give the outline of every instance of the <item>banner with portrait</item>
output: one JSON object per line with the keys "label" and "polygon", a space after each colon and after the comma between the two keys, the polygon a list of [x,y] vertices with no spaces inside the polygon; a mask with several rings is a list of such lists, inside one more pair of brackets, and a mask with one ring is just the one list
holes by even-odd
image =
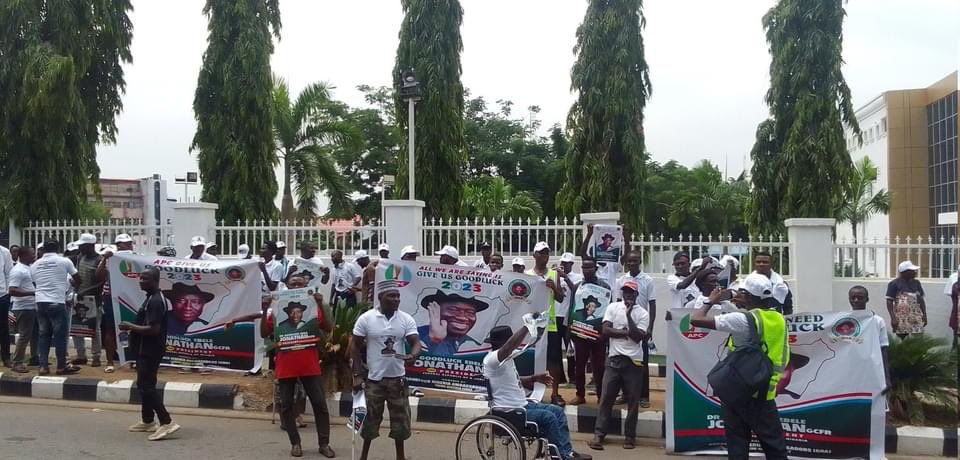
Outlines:
{"label": "banner with portrait", "polygon": [[593,257],[599,262],[619,262],[623,253],[624,239],[622,227],[618,225],[594,225],[590,242],[590,246],[593,250]]}
{"label": "banner with portrait", "polygon": [[78,296],[73,304],[70,319],[71,319],[69,336],[91,338],[95,336],[97,332],[97,315],[98,305],[95,297],[91,296],[86,296],[80,297]]}
{"label": "banner with portrait", "polygon": [[317,289],[323,285],[322,280],[323,274],[326,269],[324,265],[297,256],[292,263],[296,267],[296,271],[293,274],[293,276],[301,276],[307,281],[307,287]]}
{"label": "banner with portrait", "polygon": [[[881,393],[885,385],[877,322],[871,311],[849,311],[844,312],[802,313],[786,316],[790,346],[790,358],[777,389],[777,406],[786,437],[790,457],[831,459],[852,458],[883,458],[885,433],[885,400]],[[669,345],[666,406],[666,443],[668,452],[695,455],[722,455],[726,453],[724,430],[719,401],[714,397],[707,381],[708,372],[725,354],[728,334],[694,327],[690,323],[691,309],[673,309],[668,329]],[[752,442],[751,449],[760,453],[758,444]]]}
{"label": "banner with portrait", "polygon": [[602,321],[606,308],[612,301],[612,290],[596,284],[582,283],[577,289],[575,296],[570,321],[570,333],[586,340],[599,340],[602,329]]}
{"label": "banner with portrait", "polygon": [[[401,297],[400,309],[414,317],[424,351],[412,366],[408,366],[406,378],[410,386],[480,394],[487,394],[486,380],[482,377],[483,359],[490,350],[490,345],[484,341],[494,326],[508,325],[514,332],[523,326],[522,316],[527,313],[546,313],[548,308],[548,290],[544,281],[536,277],[518,273],[501,271],[493,272],[478,268],[403,261],[381,260],[376,269],[376,281],[397,280]],[[546,338],[542,336],[514,360],[520,375],[531,375],[546,371]],[[375,294],[375,305],[379,307],[379,300]]]}
{"label": "banner with portrait", "polygon": [[[233,260],[211,261],[135,255],[118,253],[111,257],[108,263],[114,312],[117,324],[123,321],[134,323],[146,295],[139,287],[139,272],[152,266],[160,270],[160,288],[168,302],[166,352],[162,363],[167,366],[214,368],[243,371],[259,368],[262,360],[262,343],[258,322],[239,323],[228,331],[224,323],[239,317],[260,311],[261,301],[260,272],[256,260]],[[130,350],[128,332],[118,332],[120,360],[125,361],[135,359],[136,350]]]}
{"label": "banner with portrait", "polygon": [[318,319],[318,307],[314,295],[316,291],[314,287],[277,291],[272,294],[273,299],[272,306],[275,324],[274,331],[274,342],[279,350],[284,351],[300,350],[311,347],[316,347],[320,340],[320,333]]}

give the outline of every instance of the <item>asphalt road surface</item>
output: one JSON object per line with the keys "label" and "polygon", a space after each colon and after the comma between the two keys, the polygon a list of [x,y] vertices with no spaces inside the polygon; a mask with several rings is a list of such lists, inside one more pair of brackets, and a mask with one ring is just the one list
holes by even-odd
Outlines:
{"label": "asphalt road surface", "polygon": [[[4,398],[0,405],[0,459],[134,459],[138,460],[253,459],[289,458],[289,443],[285,434],[268,420],[257,420],[230,418],[231,411],[207,411],[208,416],[186,415],[173,411],[174,418],[183,428],[169,439],[156,442],[146,441],[146,433],[129,433],[126,426],[138,421],[139,412],[132,412],[133,406],[121,410],[116,406],[100,404],[83,407],[67,407],[43,404],[11,402],[11,398]],[[418,430],[407,444],[407,457],[411,459],[453,459],[456,433]],[[588,452],[583,436],[574,442],[576,450],[592,454],[597,460],[633,458],[654,459],[681,458],[665,456],[662,447],[638,446],[634,451],[625,451],[615,443],[602,452]],[[340,459],[350,459],[351,440],[343,419],[335,418],[332,430],[332,446]],[[374,441],[371,458],[394,460],[393,443],[386,435],[386,429],[381,429],[382,437]],[[301,431],[305,458],[323,459],[317,451],[315,432],[312,424]]]}

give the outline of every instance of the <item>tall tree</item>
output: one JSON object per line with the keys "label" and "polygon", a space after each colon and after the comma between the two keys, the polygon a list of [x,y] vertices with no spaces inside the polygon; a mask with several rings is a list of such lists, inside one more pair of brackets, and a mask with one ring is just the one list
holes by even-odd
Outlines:
{"label": "tall tree", "polygon": [[274,169],[278,161],[272,129],[272,82],[270,59],[273,49],[273,38],[279,39],[281,25],[278,0],[221,1],[207,0],[203,12],[208,18],[208,46],[204,54],[194,101],[194,110],[198,124],[191,148],[197,154],[203,190],[202,200],[219,203],[219,217],[227,221],[246,219],[268,219],[276,216],[275,198],[278,190]]}
{"label": "tall tree", "polygon": [[567,126],[571,133],[571,150],[566,159],[567,179],[558,195],[558,202],[565,213],[570,214],[586,211],[622,211],[624,221],[634,229],[644,229],[642,210],[646,155],[643,128],[643,110],[651,91],[648,67],[645,60],[642,30],[645,25],[641,0],[590,0],[584,20],[577,30],[576,61],[571,72],[573,89],[578,96],[570,111]]}
{"label": "tall tree", "polygon": [[[278,155],[283,163],[283,194],[281,208],[281,217],[289,221],[297,218],[311,220],[317,216],[317,197],[320,192],[325,192],[330,202],[329,217],[352,217],[351,190],[332,154],[338,147],[359,145],[359,132],[347,118],[348,107],[331,99],[329,86],[324,83],[313,83],[304,88],[295,101],[291,102],[288,85],[283,79],[275,78],[273,102],[273,127]],[[293,193],[294,185],[297,194],[295,207]]]}
{"label": "tall tree", "polygon": [[132,27],[128,14],[133,8],[128,0],[91,0],[83,2],[56,0],[5,2],[0,8],[0,165],[0,213],[22,224],[32,220],[69,219],[81,217],[86,199],[88,182],[97,193],[99,170],[96,160],[97,142],[116,142],[115,116],[122,110],[121,96],[125,89],[123,63],[132,61],[130,50]]}
{"label": "tall tree", "polygon": [[[405,19],[401,25],[394,77],[395,87],[400,87],[401,72],[413,69],[423,88],[423,95],[416,108],[415,137],[416,198],[425,201],[428,214],[439,216],[454,216],[458,214],[463,192],[464,180],[462,168],[465,162],[463,113],[464,109],[464,90],[460,80],[462,43],[460,31],[463,12],[459,0],[402,0]],[[402,143],[398,164],[397,191],[400,197],[407,198],[407,145]],[[405,133],[408,125],[407,102],[396,96],[396,117]]]}
{"label": "tall tree", "polygon": [[[887,190],[882,188],[874,193],[874,185],[878,179],[879,171],[877,167],[868,156],[864,157],[855,162],[849,181],[845,185],[841,205],[837,213],[837,221],[842,222],[849,222],[851,226],[854,244],[858,241],[858,227],[869,220],[873,216],[879,214],[888,214],[891,207],[891,195]],[[858,251],[854,249],[854,267],[858,267]]]}
{"label": "tall tree", "polygon": [[538,218],[542,216],[542,209],[539,203],[529,192],[517,191],[502,177],[484,176],[470,181],[465,188],[463,208],[467,216],[486,219],[501,218]]}
{"label": "tall tree", "polygon": [[756,142],[751,154],[753,160],[751,218],[752,224],[757,230],[768,231],[781,227],[782,219],[796,217],[834,217],[841,204],[845,187],[850,178],[851,162],[844,138],[844,123],[859,137],[860,132],[852,105],[850,91],[842,74],[842,27],[845,14],[842,2],[835,0],[780,0],[762,19],[772,59],[770,70],[771,86],[766,96],[772,117],[758,126]]}

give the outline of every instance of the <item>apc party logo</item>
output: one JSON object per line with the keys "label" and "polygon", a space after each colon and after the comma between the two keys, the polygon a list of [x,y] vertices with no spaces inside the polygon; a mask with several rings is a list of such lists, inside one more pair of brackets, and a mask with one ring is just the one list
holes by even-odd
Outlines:
{"label": "apc party logo", "polygon": [[508,287],[508,291],[511,297],[518,299],[524,299],[528,298],[531,292],[531,288],[529,284],[525,281],[521,279],[516,279],[509,283]]}
{"label": "apc party logo", "polygon": [[707,336],[708,332],[702,329],[698,329],[691,324],[691,315],[687,313],[681,320],[679,324],[679,329],[682,335],[688,339],[697,340],[701,339]]}
{"label": "apc party logo", "polygon": [[411,270],[405,266],[401,265],[388,265],[385,274],[385,279],[388,280],[396,281],[399,288],[405,287],[411,283],[413,276],[413,274]]}
{"label": "apc party logo", "polygon": [[139,279],[139,269],[134,262],[126,260],[122,260],[119,265],[118,268],[121,274],[124,278],[133,279]]}

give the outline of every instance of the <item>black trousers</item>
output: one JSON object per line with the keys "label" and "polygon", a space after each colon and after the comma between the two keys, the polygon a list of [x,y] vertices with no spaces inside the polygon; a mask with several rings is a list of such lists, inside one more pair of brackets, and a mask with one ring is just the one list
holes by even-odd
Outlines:
{"label": "black trousers", "polygon": [[156,387],[157,381],[157,375],[159,368],[161,359],[157,358],[140,356],[137,360],[137,386],[140,393],[142,421],[145,423],[153,423],[155,414],[161,425],[165,425],[171,423],[171,419],[170,415],[165,408],[161,397]]}
{"label": "black trousers", "polygon": [[649,400],[650,396],[650,386],[649,363],[649,351],[648,340],[646,339],[641,342],[643,365],[641,369],[640,384],[638,398],[644,400]]}
{"label": "black trousers", "polygon": [[10,361],[10,352],[11,338],[9,326],[9,314],[11,306],[11,297],[9,294],[0,297],[0,320],[0,338],[3,338],[0,342],[0,359],[5,362]]}
{"label": "black trousers", "polygon": [[775,401],[763,400],[751,400],[748,404],[734,408],[722,404],[721,411],[721,416],[724,422],[727,447],[728,451],[728,459],[747,460],[749,456],[749,446],[752,432],[756,434],[767,460],[787,460],[787,454],[785,438]]}
{"label": "black trousers", "polygon": [[309,376],[278,379],[281,404],[280,415],[287,432],[291,445],[299,445],[301,441],[296,421],[298,413],[294,403],[294,393],[297,380],[301,383],[312,407],[315,420],[319,446],[321,447],[329,445],[330,437],[330,429],[329,414],[321,381],[321,377],[317,376]]}

